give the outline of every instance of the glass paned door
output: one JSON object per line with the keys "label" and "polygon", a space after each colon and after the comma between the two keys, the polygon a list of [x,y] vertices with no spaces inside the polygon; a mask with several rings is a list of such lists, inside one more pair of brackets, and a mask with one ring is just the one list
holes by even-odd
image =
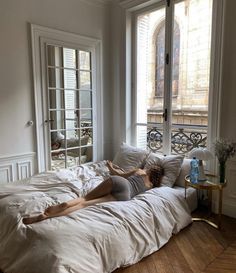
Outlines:
{"label": "glass paned door", "polygon": [[187,153],[195,147],[206,147],[208,123],[208,105],[209,93],[211,49],[212,10],[212,0],[187,0],[174,3],[174,18],[175,26],[173,35],[172,56],[172,116],[171,139],[171,154],[183,154]]}
{"label": "glass paned door", "polygon": [[87,162],[92,161],[93,154],[93,118],[92,95],[93,95],[92,80],[91,53],[86,51],[52,45],[47,45],[47,66],[48,84],[47,88],[48,94],[48,119],[44,120],[47,124],[50,145],[49,150],[50,165],[52,169],[65,168],[70,167]]}
{"label": "glass paned door", "polygon": [[136,102],[137,100],[136,109],[136,132],[137,146],[139,147],[146,148],[147,142],[147,138],[152,140],[150,143],[152,149],[157,151],[162,151],[163,131],[163,119],[164,97],[165,58],[165,16],[166,10],[165,6],[162,6],[157,9],[138,15],[136,21],[137,34],[136,43],[137,56],[136,73]]}

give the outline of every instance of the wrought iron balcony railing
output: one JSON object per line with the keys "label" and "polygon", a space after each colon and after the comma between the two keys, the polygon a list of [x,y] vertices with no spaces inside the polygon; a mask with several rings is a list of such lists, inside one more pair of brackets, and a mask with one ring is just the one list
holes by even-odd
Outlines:
{"label": "wrought iron balcony railing", "polygon": [[[185,154],[192,150],[193,148],[198,147],[206,147],[207,137],[207,126],[194,126],[188,125],[190,126],[175,124],[173,127],[171,138],[171,149],[173,154]],[[153,126],[148,125],[147,138],[147,145],[149,149],[156,152],[162,149],[163,145],[163,129],[156,127],[159,125],[151,125]]]}

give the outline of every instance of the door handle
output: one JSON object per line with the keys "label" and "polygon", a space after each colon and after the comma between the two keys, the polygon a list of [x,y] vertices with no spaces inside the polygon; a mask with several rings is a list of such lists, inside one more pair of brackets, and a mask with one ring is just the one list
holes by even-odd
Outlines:
{"label": "door handle", "polygon": [[167,108],[165,108],[163,115],[162,115],[164,119],[164,121],[167,121],[168,115]]}
{"label": "door handle", "polygon": [[54,119],[50,119],[48,120],[43,121],[46,123],[53,122],[54,122]]}

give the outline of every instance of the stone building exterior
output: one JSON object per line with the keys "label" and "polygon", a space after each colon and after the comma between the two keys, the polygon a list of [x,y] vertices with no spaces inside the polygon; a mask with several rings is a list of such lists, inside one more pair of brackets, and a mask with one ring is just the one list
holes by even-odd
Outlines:
{"label": "stone building exterior", "polygon": [[[212,0],[188,0],[175,4],[173,44],[171,61],[173,62],[172,79],[172,124],[179,125],[203,126],[206,127],[208,122],[208,101],[209,89],[211,42],[211,21],[212,17],[211,12]],[[138,58],[139,64],[144,72],[138,71],[138,75],[141,88],[145,88],[146,94],[147,123],[156,124],[162,123],[164,86],[164,68],[165,56],[164,52],[165,44],[165,9],[164,7],[155,11],[138,16],[138,52],[142,52]]]}

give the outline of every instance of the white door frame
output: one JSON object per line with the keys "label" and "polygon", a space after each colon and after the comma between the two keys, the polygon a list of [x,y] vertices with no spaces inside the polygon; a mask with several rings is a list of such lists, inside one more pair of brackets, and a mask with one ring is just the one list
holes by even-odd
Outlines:
{"label": "white door frame", "polygon": [[42,172],[48,170],[49,166],[48,157],[49,138],[45,138],[47,123],[43,122],[48,118],[44,115],[47,113],[46,104],[46,90],[45,77],[46,73],[45,60],[45,43],[55,43],[62,46],[69,46],[82,49],[90,50],[92,54],[93,70],[92,72],[93,76],[94,93],[93,94],[93,122],[94,126],[93,141],[94,145],[93,152],[93,160],[103,159],[103,138],[102,91],[102,80],[101,57],[101,40],[82,36],[75,34],[49,28],[31,24],[32,59],[33,67],[33,78],[34,88],[35,110],[36,137],[37,147],[37,158],[38,172]]}

